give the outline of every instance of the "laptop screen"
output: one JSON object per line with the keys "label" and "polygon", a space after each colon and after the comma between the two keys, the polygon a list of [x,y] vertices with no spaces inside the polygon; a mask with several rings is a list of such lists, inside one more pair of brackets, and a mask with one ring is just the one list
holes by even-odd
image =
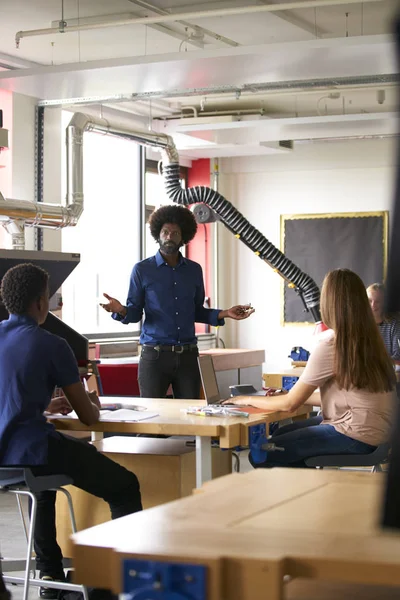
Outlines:
{"label": "laptop screen", "polygon": [[213,404],[220,401],[220,395],[217,380],[213,363],[212,356],[208,355],[202,355],[198,357],[198,361],[202,384],[203,386],[205,398],[208,404]]}

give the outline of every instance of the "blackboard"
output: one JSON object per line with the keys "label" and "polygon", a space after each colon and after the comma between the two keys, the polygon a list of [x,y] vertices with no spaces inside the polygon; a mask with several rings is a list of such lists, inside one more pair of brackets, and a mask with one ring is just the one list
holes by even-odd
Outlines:
{"label": "blackboard", "polygon": [[[348,268],[356,272],[367,286],[375,282],[383,282],[386,275],[388,223],[388,211],[368,213],[343,213],[300,215],[281,215],[281,248],[285,255],[303,271],[312,277],[320,288],[327,271],[338,268]],[[296,292],[285,285],[283,296],[283,320],[284,324],[313,322],[310,313],[306,313],[302,303]]]}

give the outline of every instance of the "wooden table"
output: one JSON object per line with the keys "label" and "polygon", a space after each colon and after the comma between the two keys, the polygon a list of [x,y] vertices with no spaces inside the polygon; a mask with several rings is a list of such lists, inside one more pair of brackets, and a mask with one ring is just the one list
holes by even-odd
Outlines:
{"label": "wooden table", "polygon": [[199,351],[201,355],[211,355],[213,359],[214,368],[216,372],[220,371],[229,370],[240,369],[262,365],[265,360],[265,350],[241,349],[235,349],[229,348],[225,349],[221,348],[216,348],[212,349]]}
{"label": "wooden table", "polygon": [[264,387],[275,387],[279,388],[282,387],[283,383],[282,381],[283,377],[299,378],[304,371],[304,367],[291,367],[283,370],[279,372],[269,373],[264,373],[262,376],[264,383]]}
{"label": "wooden table", "polygon": [[[400,535],[381,531],[377,526],[384,476],[350,472],[289,469],[271,469],[231,475],[209,482],[193,496],[78,533],[73,538],[73,554],[77,581],[88,585],[109,588],[117,592],[122,591],[122,564],[125,559],[148,560],[164,563],[182,565],[185,579],[185,565],[203,565],[206,569],[207,600],[225,599],[230,600],[284,600],[284,576],[345,583],[400,586]],[[130,570],[129,579],[135,579],[138,571]],[[160,600],[167,597],[161,594]]]}
{"label": "wooden table", "polygon": [[[220,418],[212,417],[202,417],[186,414],[182,411],[189,406],[205,406],[205,400],[181,400],[130,398],[123,397],[123,404],[143,405],[150,411],[158,412],[158,416],[148,420],[137,422],[129,422],[103,421],[91,426],[86,426],[75,419],[51,419],[57,429],[67,431],[94,431],[101,434],[105,432],[141,434],[152,434],[174,436],[196,436],[196,483],[198,488],[205,482],[211,479],[211,438],[218,438],[221,449],[230,449],[239,446],[247,446],[249,442],[249,427],[263,423],[267,424],[292,417],[307,417],[311,407],[304,406],[291,413],[273,412],[262,414],[251,415],[247,418],[235,417]],[[104,397],[105,402],[113,402],[112,398]],[[102,435],[92,438],[101,439]]]}
{"label": "wooden table", "polygon": [[[262,366],[265,360],[265,351],[256,349],[215,348],[207,350],[199,350],[201,355],[207,354],[212,356],[221,396],[226,398],[230,396],[229,386],[244,383],[252,384],[256,389],[260,389],[262,385]],[[140,356],[130,356],[117,358],[101,358],[102,377],[104,378],[105,372],[113,371],[113,367],[122,378],[118,382],[108,379],[104,381],[104,388],[109,395],[120,394],[129,394],[136,395],[132,388],[137,387],[137,372]],[[126,380],[128,376],[132,378],[129,384]],[[113,378],[119,376],[114,372]],[[131,390],[125,393],[125,388]],[[168,393],[172,395],[172,388]]]}

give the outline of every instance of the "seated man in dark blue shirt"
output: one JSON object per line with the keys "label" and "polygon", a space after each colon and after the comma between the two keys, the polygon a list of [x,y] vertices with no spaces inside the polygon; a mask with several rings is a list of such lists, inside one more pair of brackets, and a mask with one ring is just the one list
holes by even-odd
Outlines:
{"label": "seated man in dark blue shirt", "polygon": [[393,361],[398,362],[400,361],[400,320],[398,314],[391,315],[387,315],[384,313],[385,295],[385,288],[383,284],[379,283],[372,283],[366,290],[375,321],[377,324],[384,342],[386,348]]}
{"label": "seated man in dark blue shirt", "polygon": [[[44,411],[69,413],[73,408],[82,422],[90,426],[98,421],[100,404],[95,392],[87,393],[80,381],[77,363],[67,342],[39,327],[46,319],[49,307],[48,273],[32,264],[21,264],[8,270],[1,283],[1,295],[3,303],[10,314],[9,319],[0,323],[0,466],[30,466],[34,475],[65,474],[72,478],[74,485],[94,495],[102,498],[109,503],[112,517],[116,518],[142,510],[139,484],[135,475],[111,460],[87,443],[62,435],[45,419]],[[56,492],[49,491],[37,494],[38,505],[34,542],[37,566],[41,577],[48,581],[52,579],[63,580],[62,555],[56,540],[55,515]],[[47,598],[57,597],[57,590],[41,587],[41,596]],[[55,386],[63,389],[65,397],[51,399]]]}
{"label": "seated man in dark blue shirt", "polygon": [[160,249],[155,256],[142,261],[135,265],[132,271],[126,307],[118,301],[104,293],[109,303],[101,305],[107,311],[113,313],[112,317],[125,324],[140,321],[144,311],[145,317],[140,338],[142,349],[138,377],[141,397],[165,397],[170,384],[175,398],[199,398],[201,385],[197,359],[198,354],[197,339],[195,335],[195,322],[218,326],[224,325],[224,318],[239,320],[246,318],[255,311],[248,305],[238,305],[227,310],[209,309],[204,307],[205,295],[201,265],[182,256],[178,249],[193,239],[197,230],[197,224],[191,211],[187,208],[175,205],[166,205],[152,213],[149,221],[151,235],[160,244]]}

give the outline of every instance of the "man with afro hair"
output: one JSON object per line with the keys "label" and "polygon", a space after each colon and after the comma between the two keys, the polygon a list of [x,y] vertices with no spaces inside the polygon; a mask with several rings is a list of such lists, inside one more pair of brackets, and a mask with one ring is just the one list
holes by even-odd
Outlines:
{"label": "man with afro hair", "polygon": [[[99,452],[91,444],[60,434],[43,412],[68,414],[74,409],[80,421],[87,425],[94,425],[99,419],[100,402],[95,392],[86,392],[80,378],[77,361],[66,341],[40,327],[46,320],[49,308],[48,272],[35,265],[22,263],[8,270],[1,281],[1,299],[10,316],[0,323],[0,467],[30,467],[35,476],[60,475],[65,474],[71,478],[73,485],[107,501],[114,519],[142,509],[139,484],[135,475]],[[48,600],[58,598],[58,590],[51,588],[51,580],[65,580],[61,551],[56,539],[55,504],[57,492],[48,490],[35,494],[37,501],[36,525],[34,535],[36,566],[45,584],[39,591],[40,597]],[[56,386],[63,389],[64,396],[51,398]]]}
{"label": "man with afro hair", "polygon": [[199,398],[201,383],[197,360],[198,350],[195,328],[195,322],[216,326],[224,325],[224,318],[239,320],[247,318],[254,311],[247,305],[235,306],[226,310],[204,308],[205,293],[201,265],[182,256],[179,250],[193,239],[197,230],[197,224],[191,210],[177,205],[166,205],[153,212],[149,221],[151,235],[160,246],[156,255],[140,262],[135,265],[132,271],[126,307],[116,299],[104,293],[109,303],[100,305],[107,311],[112,313],[113,318],[125,324],[139,322],[145,313],[140,339],[142,347],[138,377],[141,397],[165,397],[170,384],[175,398]]}

